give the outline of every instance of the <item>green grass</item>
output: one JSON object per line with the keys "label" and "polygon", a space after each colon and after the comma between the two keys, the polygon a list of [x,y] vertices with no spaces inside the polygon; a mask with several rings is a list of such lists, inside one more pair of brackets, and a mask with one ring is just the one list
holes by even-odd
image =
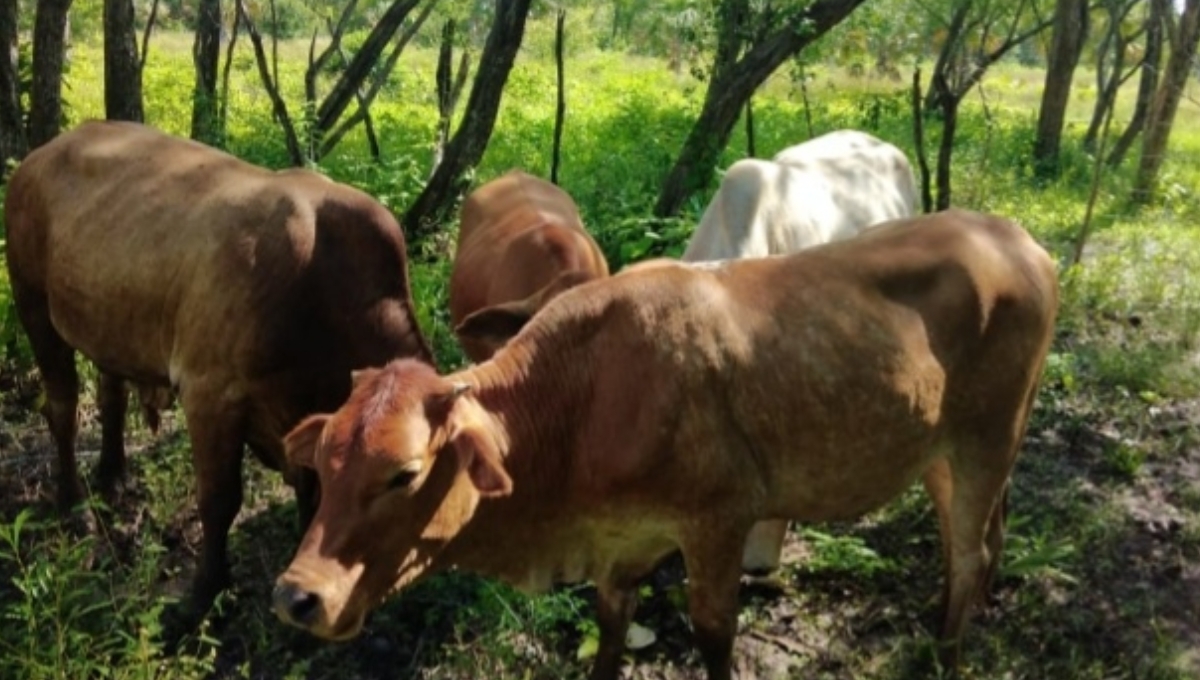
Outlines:
{"label": "green grass", "polygon": [[[1186,471],[1200,460],[1195,424],[1200,394],[1200,108],[1191,97],[1181,108],[1159,198],[1140,211],[1127,206],[1130,164],[1103,175],[1093,238],[1081,266],[1065,269],[1089,190],[1092,161],[1078,149],[1093,97],[1091,74],[1080,71],[1069,114],[1062,178],[1036,182],[1028,160],[1041,81],[1039,70],[1004,63],[985,80],[986,110],[977,93],[966,100],[955,155],[956,203],[1021,220],[1064,264],[1059,331],[1013,489],[1013,518],[1001,580],[991,606],[976,614],[965,644],[964,677],[1194,678],[1200,555],[1200,486]],[[44,497],[52,488],[45,431],[28,401],[13,397],[4,406],[0,450],[17,452],[0,470],[0,619],[0,677],[233,678],[581,678],[596,634],[590,589],[579,586],[534,599],[472,575],[443,575],[415,588],[377,612],[363,638],[339,645],[317,643],[277,623],[266,607],[271,583],[297,545],[292,502],[277,476],[247,462],[247,505],[230,540],[237,585],[198,637],[170,656],[153,643],[158,613],[187,585],[198,529],[187,441],[178,422],[133,460],[135,486],[106,533],[79,543],[50,518]],[[883,680],[928,677],[940,567],[935,522],[923,493],[914,488],[889,508],[854,523],[798,528],[792,543],[800,552],[783,573],[784,596],[748,588],[737,650],[765,677],[856,677]],[[658,187],[700,106],[704,84],[669,71],[662,62],[578,47],[568,61],[568,111],[561,177],[615,267],[654,255],[678,253],[712,192],[693,198],[681,218],[661,225],[648,219]],[[433,52],[413,50],[373,110],[383,146],[383,162],[372,163],[358,131],[319,166],[328,175],[366,190],[401,214],[428,177],[434,137]],[[511,78],[494,137],[475,175],[481,182],[515,166],[548,174],[554,105],[546,26],[538,22]],[[905,85],[819,64],[809,87],[815,133],[846,127],[866,129],[913,153]],[[699,667],[681,612],[680,572],[673,566],[646,588],[638,620],[657,631],[660,642],[630,656],[654,678],[685,677]],[[286,164],[283,142],[243,40],[235,63],[228,148],[245,159],[276,168]],[[415,244],[411,278],[420,321],[443,369],[464,362],[447,323],[446,288],[454,223],[442,235]],[[190,36],[167,33],[155,37],[145,73],[148,122],[181,135],[190,125]],[[766,157],[809,136],[797,88],[782,73],[767,82],[755,103],[758,154]],[[100,49],[86,43],[73,49],[67,95],[72,122],[102,115]],[[0,377],[12,376],[13,395],[30,392],[29,358],[12,315],[5,272],[0,269]],[[282,44],[285,93],[296,108],[306,42]],[[745,131],[740,127],[720,160],[722,168],[745,154]],[[95,426],[87,413],[83,448],[95,447]],[[1131,87],[1117,108],[1120,119],[1132,106]]]}

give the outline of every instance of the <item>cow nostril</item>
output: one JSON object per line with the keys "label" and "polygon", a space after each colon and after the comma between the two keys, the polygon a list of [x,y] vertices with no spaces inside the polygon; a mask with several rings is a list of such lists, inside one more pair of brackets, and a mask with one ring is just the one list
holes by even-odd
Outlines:
{"label": "cow nostril", "polygon": [[307,627],[311,625],[318,611],[321,599],[318,594],[298,588],[289,584],[276,586],[273,597],[277,611],[283,613],[290,622],[303,627]]}

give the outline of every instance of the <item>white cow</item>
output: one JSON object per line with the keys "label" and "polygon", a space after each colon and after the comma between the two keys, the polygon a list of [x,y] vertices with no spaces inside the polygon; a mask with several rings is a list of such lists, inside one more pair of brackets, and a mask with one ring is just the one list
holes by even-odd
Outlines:
{"label": "white cow", "polygon": [[684,261],[701,261],[755,257],[789,253],[820,244],[852,237],[866,228],[883,221],[910,216],[917,212],[918,196],[913,170],[903,151],[864,132],[845,130],[833,132],[779,152],[773,160],[745,159],[730,165],[714,199],[706,210],[684,254]]}
{"label": "white cow", "polygon": [[[903,151],[866,133],[842,129],[781,151],[771,161],[744,158],[729,167],[711,204],[707,208],[682,258],[693,262],[760,257],[790,253],[828,242],[850,238],[878,223],[917,214],[918,194],[913,170]],[[757,523],[746,542],[741,566],[749,573],[768,573],[778,568],[787,521],[774,520]]]}

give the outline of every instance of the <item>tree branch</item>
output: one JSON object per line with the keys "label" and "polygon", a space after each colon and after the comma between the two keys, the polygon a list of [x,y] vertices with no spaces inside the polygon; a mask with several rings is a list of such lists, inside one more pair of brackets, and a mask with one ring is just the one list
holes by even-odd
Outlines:
{"label": "tree branch", "polygon": [[156,20],[159,4],[159,0],[153,0],[151,7],[143,33],[139,57],[139,71],[144,71],[148,50],[148,42],[154,25]]}
{"label": "tree branch", "polygon": [[[324,139],[319,157],[324,157],[332,150],[346,133],[365,118],[362,112],[371,105],[394,69],[400,55],[409,42],[431,13],[436,3],[432,2],[424,7],[413,24],[404,31],[389,55],[382,69],[376,71],[374,77],[365,94],[359,94],[356,90],[355,97],[359,106],[358,111],[340,125],[331,134],[323,135]],[[317,129],[324,131],[328,129],[323,127],[318,113]],[[322,105],[322,109],[329,101],[328,97]],[[353,67],[353,61],[348,69]]]}
{"label": "tree branch", "polygon": [[[316,129],[326,131],[331,130],[354,98],[354,94],[369,74],[395,33],[400,29],[408,15],[421,0],[397,0],[388,9],[373,29],[366,40],[316,112]],[[437,0],[432,0],[426,8],[427,11]]]}
{"label": "tree branch", "polygon": [[260,77],[272,102],[274,113],[284,131],[286,144],[290,159],[293,165],[299,167],[304,165],[304,156],[285,103],[280,94],[276,82],[272,80],[265,50],[261,37],[245,6],[245,0],[237,0],[237,8],[242,20],[245,24],[253,46]]}

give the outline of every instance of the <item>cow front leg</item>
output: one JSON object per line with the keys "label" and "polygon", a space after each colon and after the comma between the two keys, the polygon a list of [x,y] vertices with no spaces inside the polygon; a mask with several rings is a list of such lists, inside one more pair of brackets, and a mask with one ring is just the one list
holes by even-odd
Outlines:
{"label": "cow front leg", "polygon": [[732,680],[732,653],[736,634],[741,551],[747,532],[718,533],[714,531],[697,537],[695,541],[685,544],[683,551],[688,580],[688,604],[694,635],[706,668],[709,680]]}
{"label": "cow front leg", "polygon": [[102,436],[100,458],[96,468],[95,475],[97,486],[103,498],[111,505],[115,504],[119,484],[124,477],[126,470],[126,459],[124,445],[124,431],[128,402],[128,394],[124,379],[104,371],[100,371],[98,381],[98,407],[100,416]]}
{"label": "cow front leg", "polygon": [[194,471],[196,475],[199,512],[203,538],[202,549],[187,608],[194,625],[208,611],[216,597],[231,581],[227,557],[228,533],[240,509],[242,501],[242,468],[244,441],[244,416],[239,404],[222,401],[198,390],[184,392],[181,399],[191,440]]}
{"label": "cow front leg", "polygon": [[597,583],[597,614],[600,636],[597,654],[590,676],[590,680],[616,680],[619,675],[622,655],[625,649],[627,635],[637,604],[637,579],[611,575]]}

